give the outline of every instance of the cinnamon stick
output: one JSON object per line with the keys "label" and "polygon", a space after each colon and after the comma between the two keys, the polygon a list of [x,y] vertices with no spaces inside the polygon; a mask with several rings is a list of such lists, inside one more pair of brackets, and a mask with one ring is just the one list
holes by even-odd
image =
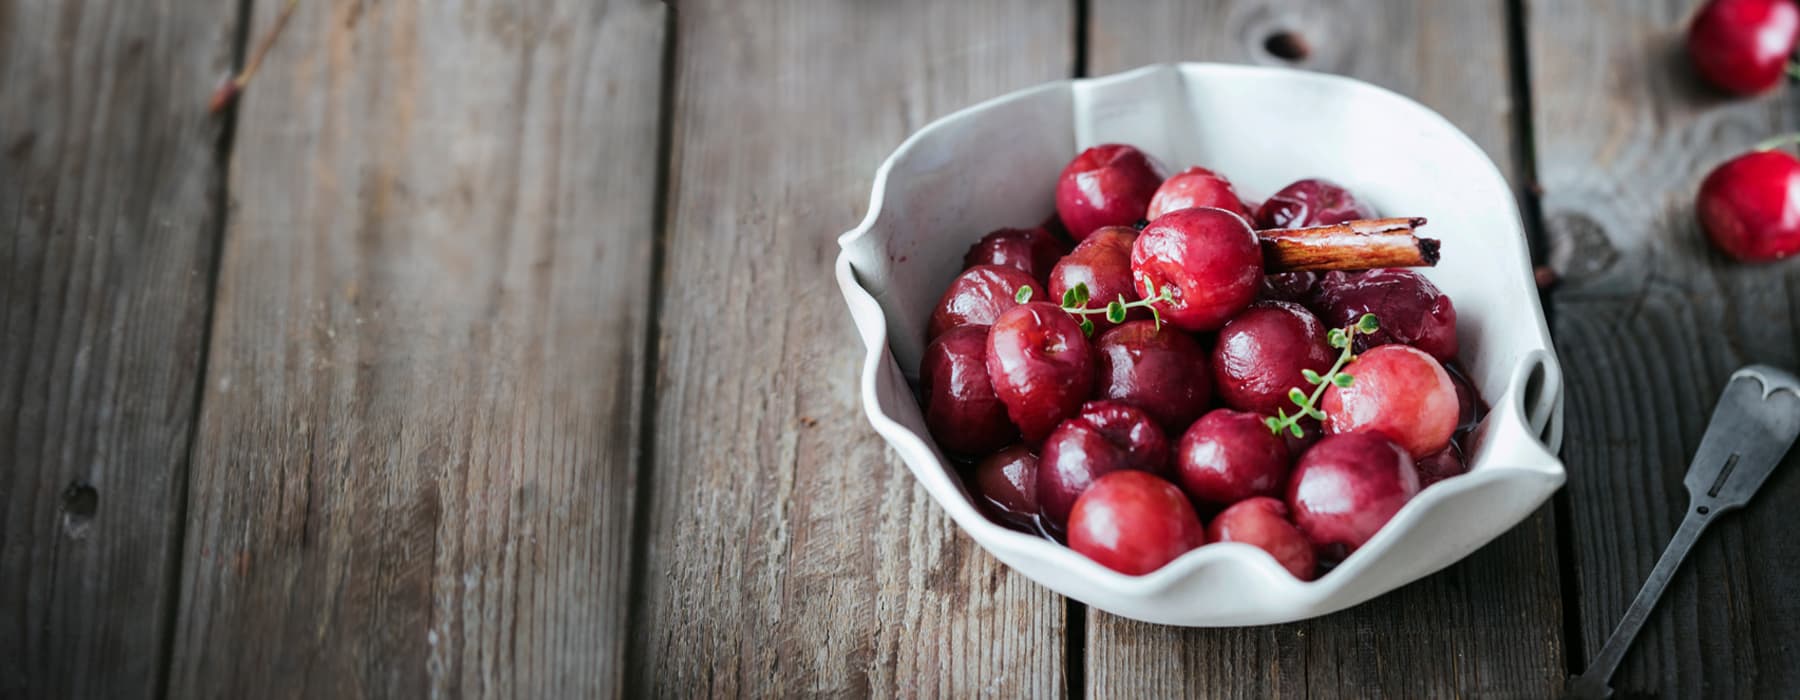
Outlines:
{"label": "cinnamon stick", "polygon": [[1362,270],[1393,267],[1433,267],[1440,257],[1438,240],[1416,236],[1415,229],[1426,224],[1424,217],[1360,220],[1332,225],[1293,229],[1270,229],[1256,232],[1262,243],[1265,270],[1271,273],[1286,272],[1340,270]]}

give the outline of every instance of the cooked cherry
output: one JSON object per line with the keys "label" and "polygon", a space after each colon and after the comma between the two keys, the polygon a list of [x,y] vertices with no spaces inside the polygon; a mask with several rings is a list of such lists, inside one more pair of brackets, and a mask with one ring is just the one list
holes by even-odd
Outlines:
{"label": "cooked cherry", "polygon": [[1099,479],[1077,501],[1069,518],[1068,541],[1072,549],[1113,570],[1132,575],[1149,573],[1206,542],[1205,530],[1187,499],[1171,483],[1146,472],[1128,470],[1109,474]]}
{"label": "cooked cherry", "polygon": [[1318,550],[1348,554],[1366,543],[1421,488],[1414,463],[1403,448],[1372,432],[1328,436],[1301,456],[1290,481],[1287,498],[1295,523]]}
{"label": "cooked cherry", "polygon": [[1315,577],[1317,561],[1311,544],[1294,524],[1287,519],[1288,507],[1276,498],[1256,497],[1237,502],[1217,515],[1207,527],[1208,540],[1214,542],[1239,542],[1259,547],[1273,556],[1279,564],[1300,580],[1311,580]]}
{"label": "cooked cherry", "polygon": [[1175,457],[1178,480],[1186,493],[1197,502],[1224,505],[1257,496],[1275,496],[1280,494],[1287,478],[1290,464],[1290,452],[1283,438],[1274,434],[1259,415],[1226,409],[1217,409],[1201,417],[1181,437]]}
{"label": "cooked cherry", "polygon": [[1118,470],[1139,470],[1160,473],[1167,473],[1168,445],[1164,432],[1143,412],[1126,404],[1109,401],[1094,401],[1083,406],[1079,415],[1060,424],[1044,442],[1038,471],[1037,496],[1043,516],[1051,525],[1059,526],[1065,522],[1078,497],[1099,477]]}
{"label": "cooked cherry", "polygon": [[[1137,234],[1132,228],[1112,226],[1098,229],[1076,246],[1073,251],[1056,263],[1049,275],[1048,285],[1052,300],[1061,300],[1065,291],[1081,283],[1087,286],[1090,298],[1085,307],[1099,309],[1122,296],[1127,302],[1139,300],[1132,282],[1130,257]],[[1101,331],[1113,326],[1101,313],[1086,316]],[[1149,318],[1148,308],[1136,307],[1128,311],[1127,319]]]}
{"label": "cooked cherry", "polygon": [[1765,91],[1780,83],[1790,56],[1800,35],[1800,11],[1791,0],[1711,0],[1700,9],[1689,29],[1686,45],[1688,53],[1700,75],[1715,86],[1736,94],[1753,94]]}
{"label": "cooked cherry", "polygon": [[1453,443],[1440,451],[1417,460],[1416,465],[1419,476],[1421,489],[1448,478],[1467,473],[1468,469],[1458,446]]}
{"label": "cooked cherry", "polygon": [[1005,405],[1008,415],[1029,443],[1041,442],[1062,420],[1076,415],[1092,388],[1093,362],[1089,345],[1076,321],[1054,304],[1033,302],[1008,310],[997,320],[988,336],[987,371],[996,393]]}
{"label": "cooked cherry", "polygon": [[1324,425],[1327,433],[1338,434],[1368,431],[1378,432],[1400,445],[1416,458],[1437,452],[1450,443],[1459,420],[1459,409],[1455,386],[1442,366],[1429,355],[1409,346],[1385,345],[1365,352],[1343,369],[1354,378],[1350,387],[1330,386],[1321,400],[1321,408],[1326,414]]}
{"label": "cooked cherry", "polygon": [[928,340],[952,328],[962,325],[992,325],[1004,311],[1017,306],[1016,296],[1020,287],[1040,284],[1027,273],[1016,268],[987,265],[968,269],[954,279],[937,304],[929,323],[927,336]]}
{"label": "cooked cherry", "polygon": [[954,328],[935,338],[926,348],[921,365],[920,380],[926,411],[926,421],[932,435],[946,452],[965,455],[986,454],[1016,439],[1017,430],[1008,418],[1005,407],[994,391],[987,372],[987,326],[967,325]]}
{"label": "cooked cherry", "polygon": [[1264,202],[1256,212],[1255,221],[1259,228],[1296,228],[1334,224],[1353,220],[1374,218],[1376,214],[1373,208],[1360,201],[1350,192],[1334,182],[1317,178],[1297,181],[1281,189]]}
{"label": "cooked cherry", "polygon": [[1211,399],[1212,378],[1208,357],[1202,346],[1192,336],[1172,327],[1159,327],[1152,321],[1129,321],[1100,336],[1094,344],[1097,364],[1096,391],[1099,397],[1134,405],[1149,414],[1172,434],[1184,429],[1205,411]]}
{"label": "cooked cherry", "polygon": [[1038,515],[1038,507],[1036,498],[1038,457],[1023,445],[1015,445],[986,457],[976,466],[974,478],[977,491],[982,500],[1002,521],[1029,531]]}
{"label": "cooked cherry", "polygon": [[985,265],[994,265],[1019,269],[1040,282],[1046,282],[1051,269],[1061,257],[1070,251],[1059,238],[1042,227],[1026,229],[1005,228],[989,233],[971,246],[964,258],[964,269]]}
{"label": "cooked cherry", "polygon": [[1319,280],[1319,274],[1315,272],[1303,271],[1265,275],[1259,286],[1257,299],[1284,301],[1307,304],[1312,297]]}
{"label": "cooked cherry", "polygon": [[1252,214],[1238,197],[1233,187],[1224,177],[1204,168],[1190,167],[1163,182],[1150,201],[1144,218],[1154,220],[1163,214],[1181,209],[1200,207],[1216,207],[1238,214],[1248,221],[1252,220]]}
{"label": "cooked cherry", "polygon": [[1097,229],[1107,226],[1129,226],[1144,217],[1148,204],[1163,180],[1162,167],[1147,155],[1132,146],[1117,144],[1103,144],[1083,151],[1065,167],[1059,178],[1056,190],[1057,214],[1073,239],[1080,242]]}
{"label": "cooked cherry", "polygon": [[1763,262],[1786,258],[1800,251],[1800,161],[1784,151],[1755,151],[1739,156],[1717,167],[1703,180],[1697,195],[1696,210],[1701,225],[1715,246],[1740,261]]}
{"label": "cooked cherry", "polygon": [[1172,300],[1155,304],[1164,320],[1188,331],[1215,331],[1252,301],[1264,272],[1259,241],[1247,223],[1235,214],[1217,208],[1192,208],[1168,213],[1151,222],[1139,235],[1132,252],[1131,260],[1134,282],[1142,299],[1154,299],[1165,287],[1172,288]]}
{"label": "cooked cherry", "polygon": [[1443,361],[1455,359],[1459,347],[1456,331],[1456,312],[1452,301],[1427,279],[1414,271],[1402,269],[1381,269],[1362,272],[1328,272],[1319,282],[1316,305],[1322,320],[1330,327],[1342,328],[1354,324],[1363,314],[1372,313],[1378,317],[1380,329],[1371,334],[1356,334],[1357,351],[1391,343],[1410,344]]}
{"label": "cooked cherry", "polygon": [[1326,327],[1309,311],[1299,305],[1287,302],[1259,302],[1234,318],[1221,329],[1210,359],[1217,393],[1227,405],[1240,410],[1274,416],[1279,409],[1294,409],[1287,395],[1294,388],[1311,389],[1303,374],[1304,369],[1324,373],[1330,369],[1338,354],[1328,345]]}

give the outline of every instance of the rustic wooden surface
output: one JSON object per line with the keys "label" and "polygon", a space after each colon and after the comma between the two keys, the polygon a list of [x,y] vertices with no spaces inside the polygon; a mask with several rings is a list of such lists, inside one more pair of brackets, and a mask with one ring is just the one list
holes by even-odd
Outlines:
{"label": "rustic wooden surface", "polygon": [[[1600,646],[1686,507],[1680,478],[1725,375],[1750,360],[1800,366],[1795,265],[1734,266],[1706,248],[1692,222],[1691,193],[1706,169],[1759,139],[1800,126],[1791,88],[1765,98],[1728,101],[1698,85],[1675,49],[1689,1],[1308,3],[1297,0],[851,3],[610,0],[304,2],[234,116],[205,114],[205,96],[286,0],[221,4],[71,0],[0,5],[0,697],[855,695],[1548,696]],[[1347,612],[1301,623],[1243,630],[1178,630],[1126,621],[1060,598],[999,564],[953,526],[866,424],[856,396],[856,339],[829,274],[837,234],[862,218],[875,165],[904,137],[940,114],[1037,82],[1182,59],[1284,64],[1354,76],[1409,94],[1444,113],[1490,152],[1520,191],[1529,227],[1563,280],[1548,300],[1568,385],[1568,489],[1551,508],[1451,569]],[[1791,697],[1800,687],[1800,598],[1782,504],[1800,498],[1800,468],[1788,467],[1748,511],[1718,523],[1677,580],[1614,684],[1631,695]]]}
{"label": "rustic wooden surface", "polygon": [[[1548,505],[1538,515],[1450,569],[1341,614],[1287,625],[1236,629],[1183,629],[1142,623],[1096,611],[1089,613],[1086,665],[1089,690],[1096,697],[1227,695],[1249,698],[1301,694],[1325,697],[1442,697],[1461,693],[1547,696],[1560,687],[1564,673],[1561,605],[1554,529]],[[1509,62],[1505,7],[1499,3],[1419,0],[1366,4],[1241,0],[1204,6],[1174,0],[1094,0],[1089,27],[1089,71],[1102,75],[1144,64],[1185,59],[1286,65],[1353,76],[1409,95],[1445,115],[1478,142],[1516,183],[1521,176],[1512,99],[1506,72],[1493,69]],[[1305,55],[1289,59],[1270,50],[1283,51],[1282,36],[1298,37]],[[1428,60],[1452,52],[1459,58],[1453,61]],[[1152,669],[1179,669],[1171,673],[1145,673]]]}
{"label": "rustic wooden surface", "polygon": [[188,454],[209,304],[221,185],[218,122],[206,116],[203,100],[169,100],[170,95],[205,94],[231,63],[236,13],[183,2],[0,2],[0,509],[0,697],[140,697],[156,695],[163,675],[168,614],[172,608]]}
{"label": "rustic wooden surface", "polygon": [[[1706,245],[1694,219],[1692,194],[1707,171],[1764,138],[1800,128],[1793,87],[1760,99],[1728,100],[1699,84],[1679,50],[1690,2],[1598,3],[1538,2],[1530,6],[1529,31],[1538,159],[1552,260],[1566,279],[1555,295],[1554,332],[1568,379],[1567,458],[1575,573],[1583,660],[1596,653],[1684,514],[1688,499],[1681,482],[1711,409],[1732,369],[1753,362],[1800,366],[1800,338],[1795,331],[1800,301],[1800,269],[1790,264],[1752,266],[1732,263]],[[1800,501],[1800,459],[1792,456],[1745,511],[1720,520],[1698,544],[1619,671],[1616,690],[1678,697],[1793,696],[1800,688],[1800,569],[1800,541],[1792,536],[1792,507]]]}

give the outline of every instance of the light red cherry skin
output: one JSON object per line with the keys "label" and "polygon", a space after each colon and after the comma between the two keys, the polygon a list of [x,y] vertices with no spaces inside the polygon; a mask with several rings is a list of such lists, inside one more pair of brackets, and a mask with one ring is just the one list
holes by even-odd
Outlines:
{"label": "light red cherry skin", "polygon": [[1036,497],[1038,457],[1023,445],[1015,445],[989,455],[976,465],[974,476],[976,491],[992,512],[1003,522],[1030,531],[1039,511]]}
{"label": "light red cherry skin", "polygon": [[1287,393],[1294,387],[1309,387],[1302,372],[1309,369],[1322,374],[1330,369],[1338,353],[1328,345],[1326,327],[1313,313],[1298,304],[1267,300],[1252,306],[1233,318],[1221,330],[1210,357],[1216,391],[1225,404],[1238,410],[1274,416],[1278,409],[1294,410]]}
{"label": "light red cherry skin", "polygon": [[1698,73],[1710,83],[1728,92],[1744,95],[1765,92],[1780,83],[1786,64],[1800,34],[1800,11],[1791,0],[1711,0],[1700,9],[1689,28],[1686,45],[1688,53]]}
{"label": "light red cherry skin", "polygon": [[1200,343],[1190,335],[1171,326],[1157,327],[1153,321],[1129,321],[1099,336],[1094,345],[1097,366],[1096,389],[1098,397],[1136,406],[1152,416],[1172,435],[1178,434],[1206,411],[1212,398],[1212,379],[1208,354]]}
{"label": "light red cherry skin", "polygon": [[[1051,301],[1060,301],[1066,291],[1081,283],[1087,286],[1090,297],[1085,308],[1102,309],[1121,296],[1128,302],[1139,300],[1132,281],[1131,254],[1138,233],[1129,227],[1109,226],[1095,231],[1055,264],[1048,277]],[[1087,317],[1095,325],[1097,333],[1115,326],[1101,314],[1092,314]],[[1138,306],[1128,312],[1127,319],[1149,319],[1148,310]]]}
{"label": "light red cherry skin", "polygon": [[1019,269],[1040,282],[1047,281],[1049,273],[1060,258],[1069,252],[1069,248],[1059,237],[1040,226],[1027,229],[1005,228],[989,233],[969,248],[964,259],[964,270],[981,265],[994,265]]}
{"label": "light red cherry skin", "polygon": [[1259,240],[1246,221],[1233,213],[1214,208],[1194,208],[1170,212],[1151,222],[1137,237],[1131,259],[1134,282],[1142,299],[1154,299],[1165,286],[1172,287],[1173,300],[1155,302],[1163,320],[1183,329],[1196,332],[1217,330],[1253,300],[1264,272]]}
{"label": "light red cherry skin", "polygon": [[1130,575],[1141,575],[1155,571],[1186,552],[1206,543],[1205,531],[1200,520],[1181,491],[1168,482],[1147,472],[1128,470],[1109,474],[1096,481],[1077,501],[1069,518],[1068,541],[1072,549],[1115,571]]}
{"label": "light red cherry skin", "polygon": [[988,334],[987,371],[995,391],[1004,404],[1010,418],[1028,443],[1038,444],[1062,421],[1075,415],[1092,390],[1093,362],[1090,347],[1077,322],[1054,304],[1033,302],[1018,306],[1002,314]]}
{"label": "light red cherry skin", "polygon": [[1257,496],[1279,496],[1287,480],[1291,457],[1286,441],[1271,431],[1259,415],[1227,409],[1216,409],[1201,417],[1181,436],[1175,455],[1177,477],[1182,488],[1195,502],[1221,506]]}
{"label": "light red cherry skin", "polygon": [[1441,365],[1429,355],[1412,347],[1400,345],[1384,345],[1363,353],[1342,371],[1355,377],[1350,387],[1333,386],[1327,389],[1321,401],[1321,408],[1326,414],[1324,430],[1332,435],[1360,432],[1377,432],[1398,444],[1415,458],[1432,454],[1449,445],[1459,421],[1460,405],[1453,382]]}
{"label": "light red cherry skin", "polygon": [[1065,524],[1076,501],[1100,476],[1120,470],[1140,470],[1166,475],[1169,456],[1168,440],[1160,428],[1143,412],[1128,405],[1110,401],[1097,401],[1084,404],[1079,415],[1060,423],[1044,442],[1038,469],[1037,498],[1045,522],[1055,530]]}
{"label": "light red cherry skin", "polygon": [[1083,151],[1065,167],[1059,178],[1056,190],[1057,214],[1072,238],[1079,242],[1094,231],[1106,226],[1130,226],[1143,218],[1151,199],[1163,181],[1163,168],[1146,154],[1131,146],[1119,144],[1102,144]]}
{"label": "light red cherry skin", "polygon": [[1319,552],[1349,554],[1370,540],[1421,488],[1413,460],[1403,449],[1375,433],[1354,433],[1328,436],[1308,450],[1297,463],[1288,487],[1287,502],[1297,526]]}
{"label": "light red cherry skin", "polygon": [[1153,220],[1168,212],[1195,207],[1215,207],[1236,213],[1248,220],[1252,220],[1252,214],[1239,198],[1231,184],[1223,177],[1205,168],[1191,167],[1164,181],[1150,201],[1144,218]]}
{"label": "light red cherry skin", "polygon": [[1015,440],[1018,432],[1009,419],[1004,405],[995,393],[987,373],[986,361],[988,326],[965,325],[947,331],[929,343],[923,357],[920,374],[921,393],[924,398],[927,425],[932,435],[946,452],[963,455],[984,455]]}
{"label": "light red cherry skin", "polygon": [[1039,287],[1039,283],[1030,275],[1016,268],[986,265],[967,269],[953,280],[935,308],[928,326],[927,341],[959,325],[991,325],[1006,311],[1018,305],[1016,296],[1021,286]]}
{"label": "light red cherry skin", "polygon": [[1258,547],[1268,552],[1281,565],[1300,580],[1312,580],[1316,575],[1317,559],[1311,543],[1287,517],[1288,507],[1278,499],[1268,497],[1256,497],[1239,501],[1215,516],[1207,528],[1208,540],[1212,542],[1239,542]]}
{"label": "light red cherry skin", "polygon": [[1717,167],[1703,180],[1697,196],[1696,211],[1702,227],[1716,247],[1740,261],[1763,262],[1787,258],[1800,251],[1800,161],[1782,151],[1757,151],[1737,157]]}

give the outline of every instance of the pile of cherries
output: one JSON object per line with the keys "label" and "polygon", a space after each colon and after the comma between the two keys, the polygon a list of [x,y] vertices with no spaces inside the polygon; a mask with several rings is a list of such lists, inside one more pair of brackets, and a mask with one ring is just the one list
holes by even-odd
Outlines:
{"label": "pile of cherries", "polygon": [[1061,174],[1056,190],[1057,214],[1041,227],[997,230],[975,242],[931,317],[918,385],[928,425],[941,448],[961,461],[968,483],[989,516],[1012,527],[1050,537],[1119,572],[1143,575],[1208,542],[1242,542],[1264,549],[1295,576],[1308,581],[1365,543],[1423,487],[1466,471],[1459,442],[1480,417],[1481,399],[1454,368],[1458,348],[1453,304],[1430,281],[1407,269],[1266,274],[1257,229],[1295,228],[1374,218],[1372,210],[1343,188],[1319,178],[1292,183],[1257,207],[1244,203],[1222,175],[1195,166],[1166,179],[1157,163],[1132,146],[1108,144],[1082,151]]}

